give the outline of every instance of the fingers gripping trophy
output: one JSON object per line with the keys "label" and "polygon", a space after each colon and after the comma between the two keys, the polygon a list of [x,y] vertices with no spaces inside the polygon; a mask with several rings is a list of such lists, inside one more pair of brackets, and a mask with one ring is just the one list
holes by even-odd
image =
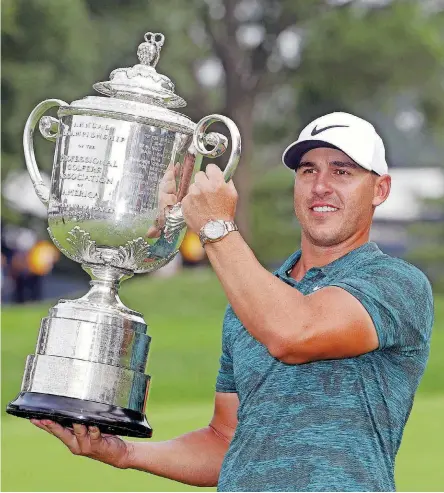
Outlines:
{"label": "fingers gripping trophy", "polygon": [[[209,115],[196,124],[175,109],[187,105],[175,92],[171,79],[155,71],[165,36],[158,33],[147,33],[137,52],[140,62],[132,67],[113,70],[109,81],[96,83],[93,87],[104,96],[88,96],[70,104],[53,98],[37,105],[26,122],[23,141],[26,163],[38,197],[48,208],[48,232],[56,247],[71,260],[79,262],[92,279],[90,291],[80,299],[59,301],[42,320],[35,353],[27,357],[21,390],[16,399],[8,404],[6,412],[24,418],[50,419],[66,426],[78,423],[98,426],[102,432],[127,436],[150,437],[153,431],[144,416],[150,379],[145,372],[150,343],[147,326],[141,314],[125,306],[118,297],[119,284],[135,274],[153,272],[170,262],[177,253],[186,230],[180,204],[201,164],[203,156],[218,157],[227,149],[228,140],[222,134],[205,132],[213,122],[224,122],[231,135],[231,152],[224,175],[226,181],[230,180],[238,164],[241,146],[239,131],[233,121],[221,115]],[[37,123],[42,136],[56,144],[50,189],[43,182],[34,156],[33,134]],[[58,108],[57,118],[44,115],[52,107]]]}

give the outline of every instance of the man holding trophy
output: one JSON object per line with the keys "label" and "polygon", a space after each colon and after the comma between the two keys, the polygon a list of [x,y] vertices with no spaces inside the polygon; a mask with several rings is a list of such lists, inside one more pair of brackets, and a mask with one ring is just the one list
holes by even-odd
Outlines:
{"label": "man holding trophy", "polygon": [[[222,352],[216,386],[214,414],[208,426],[165,442],[133,441],[117,438],[118,431],[136,425],[124,422],[118,430],[110,423],[71,418],[72,428],[68,424],[69,409],[65,408],[55,420],[25,409],[35,425],[59,438],[73,454],[86,456],[121,469],[132,468],[196,486],[216,486],[222,491],[394,491],[394,462],[415,393],[427,362],[433,318],[433,299],[430,285],[424,274],[410,264],[382,253],[376,244],[368,241],[374,210],[388,198],[391,183],[382,140],[370,123],[347,113],[331,113],[309,123],[283,154],[283,163],[294,171],[294,210],[302,228],[301,248],[290,256],[274,274],[262,267],[235,226],[237,193],[229,172],[222,173],[214,163],[197,172],[184,195],[178,192],[175,163],[165,166],[157,184],[158,200],[170,209],[147,225],[148,239],[157,241],[144,257],[153,262],[169,253],[156,253],[177,241],[181,213],[189,229],[198,234],[229,301],[223,325]],[[193,139],[196,145],[205,138],[216,147],[223,145],[221,137],[205,135],[206,123]],[[133,400],[110,400],[113,414],[131,407]],[[80,397],[68,388],[71,407]],[[107,260],[116,271],[124,267],[115,260]],[[29,394],[43,392],[27,386],[22,393]],[[185,170],[188,157],[179,163],[180,170]],[[138,271],[133,264],[126,263],[127,270]],[[36,386],[35,372],[27,379]],[[103,271],[94,266],[96,279]],[[147,427],[138,422],[138,432]],[[23,411],[25,403],[13,409]]]}
{"label": "man holding trophy", "polygon": [[72,431],[50,421],[33,422],[62,440],[74,454],[83,455],[123,468],[134,468],[197,486],[218,485],[220,491],[331,491],[394,490],[394,459],[428,355],[433,314],[432,293],[426,277],[413,266],[382,253],[375,244],[368,241],[373,212],[389,196],[390,184],[382,141],[368,122],[344,113],[333,113],[310,123],[284,154],[284,164],[295,170],[294,207],[302,228],[302,249],[292,255],[274,275],[260,265],[238,231],[218,233],[212,221],[234,222],[237,194],[232,181],[225,183],[222,172],[213,163],[199,173],[181,205],[189,229],[201,234],[209,259],[231,303],[225,318],[220,372],[217,379],[214,415],[209,426],[166,442],[129,442],[101,433],[98,428],[75,425]]}

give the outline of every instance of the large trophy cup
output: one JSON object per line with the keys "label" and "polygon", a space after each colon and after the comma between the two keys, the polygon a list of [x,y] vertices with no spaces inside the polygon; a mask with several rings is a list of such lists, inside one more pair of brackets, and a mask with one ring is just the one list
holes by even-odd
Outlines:
{"label": "large trophy cup", "polygon": [[[231,133],[231,153],[224,174],[226,181],[231,179],[240,158],[240,136],[236,124],[222,115],[209,115],[196,124],[182,114],[170,109],[185,106],[185,101],[174,92],[174,86],[169,78],[158,73],[155,68],[165,38],[161,33],[147,33],[137,52],[140,62],[132,67],[113,70],[108,82],[95,83],[94,89],[109,97],[89,96],[69,104],[57,99],[46,100],[37,105],[26,122],[23,141],[26,163],[38,197],[48,208],[49,235],[59,250],[72,260],[79,262],[92,279],[90,291],[80,299],[59,301],[42,320],[35,354],[28,355],[20,394],[7,407],[7,413],[26,418],[50,419],[67,426],[77,423],[96,425],[105,433],[150,438],[152,430],[144,416],[150,378],[145,372],[150,341],[143,315],[123,305],[118,295],[119,283],[137,273],[153,272],[175,258],[185,233],[185,227],[180,202],[187,192],[194,175],[200,168],[203,156],[218,157],[226,150],[228,141],[222,134],[205,132],[213,122],[222,121]],[[43,183],[34,156],[33,135],[37,122],[42,136],[56,144],[50,189]],[[53,107],[58,107],[58,119],[43,114]]]}

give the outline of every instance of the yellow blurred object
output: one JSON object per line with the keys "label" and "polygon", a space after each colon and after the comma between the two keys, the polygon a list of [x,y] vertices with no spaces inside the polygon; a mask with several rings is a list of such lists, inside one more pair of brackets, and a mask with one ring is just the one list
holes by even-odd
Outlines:
{"label": "yellow blurred object", "polygon": [[28,268],[31,273],[42,276],[48,274],[60,257],[60,252],[53,244],[46,240],[37,242],[30,250],[28,256]]}
{"label": "yellow blurred object", "polygon": [[187,231],[180,248],[180,252],[184,260],[189,263],[197,263],[202,261],[205,257],[205,251],[200,242],[200,240],[197,234],[193,232]]}

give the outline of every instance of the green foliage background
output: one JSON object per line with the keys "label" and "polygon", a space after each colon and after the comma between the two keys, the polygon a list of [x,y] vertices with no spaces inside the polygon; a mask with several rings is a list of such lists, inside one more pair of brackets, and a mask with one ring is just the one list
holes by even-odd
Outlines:
{"label": "green foliage background", "polygon": [[[213,111],[231,116],[240,125],[244,143],[244,157],[234,181],[241,190],[242,208],[250,211],[251,244],[260,261],[272,266],[298,247],[299,232],[292,205],[293,174],[280,165],[281,152],[309,119],[331,110],[355,111],[365,117],[384,117],[391,122],[403,101],[424,115],[422,136],[388,135],[389,151],[395,165],[416,166],[420,164],[443,166],[440,140],[444,126],[443,70],[444,66],[444,27],[442,10],[426,14],[427,0],[393,0],[382,7],[366,8],[353,0],[333,9],[323,0],[273,0],[257,3],[267,6],[259,16],[235,22],[235,29],[257,23],[265,30],[264,42],[254,48],[243,48],[223,16],[218,18],[213,5],[225,4],[228,18],[238,0],[221,0],[217,2],[166,0],[3,0],[2,5],[2,181],[12,172],[25,169],[21,140],[23,126],[32,108],[44,98],[59,98],[68,102],[93,94],[92,83],[107,79],[114,68],[136,64],[135,49],[147,30],[164,32],[167,39],[158,68],[176,83],[177,92],[189,102],[184,112],[195,121]],[[153,381],[147,413],[155,432],[155,439],[166,439],[207,424],[210,419],[220,343],[220,327],[226,300],[213,274],[205,270],[188,272],[172,280],[150,278],[134,279],[123,286],[122,297],[129,306],[144,313],[154,336],[148,369]],[[184,491],[192,488],[134,471],[119,471],[83,458],[73,457],[54,439],[23,420],[4,415],[4,406],[18,393],[26,355],[34,351],[39,324],[51,303],[4,308],[2,318],[2,489],[8,491]],[[443,380],[444,322],[444,297],[437,296],[431,359],[417,397],[398,458],[396,473],[399,490],[435,491],[444,490],[442,459],[444,396]],[[435,276],[435,289],[444,290],[443,253],[444,225],[440,223],[415,225],[411,231],[412,259]],[[299,61],[279,59],[276,46],[279,35],[288,27],[305,34]],[[198,63],[210,56],[221,59],[225,75],[219,87],[203,88],[195,76]],[[36,137],[35,142],[38,163],[48,174],[52,169],[53,146]],[[2,198],[2,222],[28,225],[32,219],[9,208]],[[438,216],[444,212],[444,200],[433,204]],[[44,235],[46,225],[42,220],[40,228]]]}
{"label": "green foliage background", "polygon": [[[269,263],[278,262],[289,251],[295,249],[299,236],[290,202],[286,202],[293,179],[281,169],[281,152],[310,119],[332,110],[351,111],[368,118],[391,122],[385,135],[391,164],[407,166],[443,166],[441,135],[444,128],[444,104],[442,81],[444,65],[444,9],[432,8],[436,2],[428,0],[391,0],[375,6],[354,0],[333,7],[327,0],[276,0],[252,2],[245,0],[189,1],[169,0],[5,0],[2,4],[2,180],[12,171],[25,169],[21,139],[24,123],[32,108],[43,99],[55,97],[69,102],[94,93],[92,83],[107,79],[113,68],[136,64],[135,50],[147,30],[162,31],[167,37],[158,68],[175,82],[177,92],[189,102],[183,111],[195,121],[209,113],[218,112],[232,117],[240,128],[243,140],[243,159],[234,179],[240,193],[238,221],[260,259]],[[421,263],[442,263],[438,250],[440,245],[426,227],[412,230],[412,244],[418,237],[422,240],[415,258]],[[424,117],[424,126],[418,134],[398,134],[392,120],[403,107],[419,111]],[[217,87],[203,87],[196,76],[198,65],[210,57],[221,62],[223,77]],[[279,55],[279,38],[288,30],[299,33],[302,38],[299,56],[291,60]],[[37,137],[35,141],[37,159],[42,169],[50,174],[54,146]],[[252,26],[264,30],[263,40],[256,46],[246,46],[239,41],[238,32]],[[31,218],[12,211],[2,198],[2,218],[5,223],[28,224]],[[440,269],[431,268],[437,287],[443,285]],[[438,238],[444,234],[444,224],[440,222]],[[439,210],[442,218],[444,204],[441,200]],[[43,220],[40,226],[42,236],[45,228]]]}

